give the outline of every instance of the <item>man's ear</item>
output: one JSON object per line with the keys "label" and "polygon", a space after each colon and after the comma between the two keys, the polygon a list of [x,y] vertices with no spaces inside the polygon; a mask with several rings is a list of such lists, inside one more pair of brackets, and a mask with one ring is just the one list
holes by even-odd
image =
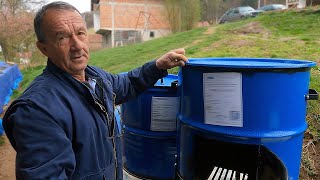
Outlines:
{"label": "man's ear", "polygon": [[46,44],[45,44],[41,42],[37,41],[36,44],[38,48],[44,55],[48,57],[48,53]]}

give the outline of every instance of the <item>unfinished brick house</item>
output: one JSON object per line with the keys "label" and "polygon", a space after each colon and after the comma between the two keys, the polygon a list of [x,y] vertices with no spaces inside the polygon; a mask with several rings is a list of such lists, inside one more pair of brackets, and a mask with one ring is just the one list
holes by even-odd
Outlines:
{"label": "unfinished brick house", "polygon": [[127,44],[140,42],[164,36],[170,32],[170,27],[168,22],[166,18],[166,13],[164,4],[164,0],[91,0],[91,6],[94,16],[94,29],[96,33],[103,35],[103,41],[104,47],[111,47],[122,46]]}

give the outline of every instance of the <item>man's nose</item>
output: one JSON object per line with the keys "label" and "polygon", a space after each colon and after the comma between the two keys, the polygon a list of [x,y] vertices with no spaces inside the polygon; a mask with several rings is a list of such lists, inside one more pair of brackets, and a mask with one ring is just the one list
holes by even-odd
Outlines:
{"label": "man's nose", "polygon": [[77,51],[83,49],[83,44],[84,42],[79,39],[76,35],[76,34],[73,33],[71,37],[71,50]]}

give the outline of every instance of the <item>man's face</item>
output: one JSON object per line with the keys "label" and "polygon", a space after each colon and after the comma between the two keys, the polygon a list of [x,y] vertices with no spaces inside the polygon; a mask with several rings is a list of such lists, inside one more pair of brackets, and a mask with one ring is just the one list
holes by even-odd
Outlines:
{"label": "man's face", "polygon": [[42,29],[45,36],[45,41],[42,43],[38,42],[37,45],[43,54],[50,58],[53,63],[61,69],[70,74],[77,79],[82,79],[78,77],[84,76],[84,70],[87,65],[89,57],[89,53],[87,31],[86,26],[82,18],[78,12],[69,10],[62,10],[48,9],[45,13],[42,24]]}

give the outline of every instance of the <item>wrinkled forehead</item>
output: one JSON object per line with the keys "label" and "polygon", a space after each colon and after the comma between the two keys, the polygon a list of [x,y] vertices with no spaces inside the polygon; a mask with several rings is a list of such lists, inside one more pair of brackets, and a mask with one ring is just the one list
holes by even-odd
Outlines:
{"label": "wrinkled forehead", "polygon": [[47,30],[52,30],[64,28],[72,28],[70,27],[77,28],[85,28],[86,26],[84,21],[82,17],[78,12],[74,10],[56,9],[50,9],[46,11],[43,18],[42,27]]}

